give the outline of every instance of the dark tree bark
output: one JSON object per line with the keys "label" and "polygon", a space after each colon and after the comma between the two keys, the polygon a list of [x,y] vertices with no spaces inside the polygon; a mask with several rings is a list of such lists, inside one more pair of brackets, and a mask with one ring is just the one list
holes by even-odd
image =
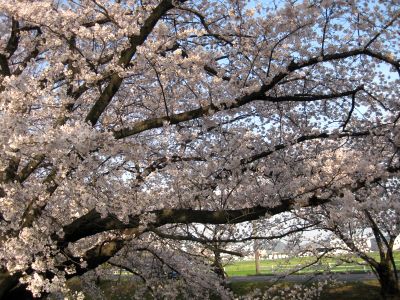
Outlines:
{"label": "dark tree bark", "polygon": [[384,300],[395,300],[400,299],[400,290],[397,275],[394,270],[389,263],[384,262],[379,264],[376,270],[381,287],[381,295]]}
{"label": "dark tree bark", "polygon": [[20,274],[15,274],[11,275],[10,273],[6,272],[0,272],[0,300],[29,300],[34,299],[32,293],[26,289],[26,285],[23,285],[19,283]]}
{"label": "dark tree bark", "polygon": [[26,289],[26,285],[24,285],[20,284],[15,287],[7,292],[1,299],[8,300],[30,300],[37,299],[35,300],[41,299],[44,297],[35,298],[32,293],[28,290]]}

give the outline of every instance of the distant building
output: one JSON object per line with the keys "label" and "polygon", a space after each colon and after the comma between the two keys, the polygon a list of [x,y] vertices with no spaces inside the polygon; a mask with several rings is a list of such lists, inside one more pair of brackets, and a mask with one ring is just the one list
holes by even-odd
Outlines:
{"label": "distant building", "polygon": [[[261,259],[273,259],[286,258],[288,257],[287,250],[287,245],[284,243],[280,241],[275,241],[271,243],[265,244],[258,250],[260,260]],[[252,252],[247,255],[243,257],[243,259],[248,260],[253,260],[254,258],[254,253]]]}
{"label": "distant building", "polygon": [[[375,251],[379,251],[378,245],[375,238],[371,238],[368,242],[369,249],[371,252]],[[395,240],[393,247],[393,250],[400,250],[400,236],[398,236]]]}
{"label": "distant building", "polygon": [[399,251],[400,249],[400,236],[398,236],[395,240],[393,248],[393,250],[395,250]]}
{"label": "distant building", "polygon": [[267,249],[260,250],[260,254],[261,258],[268,259],[288,258],[287,251],[287,245],[281,241],[277,241],[272,244],[268,245]]}

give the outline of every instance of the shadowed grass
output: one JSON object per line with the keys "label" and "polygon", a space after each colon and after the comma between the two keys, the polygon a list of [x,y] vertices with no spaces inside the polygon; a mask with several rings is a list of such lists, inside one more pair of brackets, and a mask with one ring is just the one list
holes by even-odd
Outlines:
{"label": "shadowed grass", "polygon": [[[328,286],[321,292],[321,300],[375,300],[380,299],[379,288],[379,284],[377,280],[367,280],[369,281],[342,283]],[[134,300],[133,291],[138,287],[138,283],[128,280],[123,280],[121,281],[101,281],[99,287],[107,300]],[[235,282],[229,284],[229,288],[234,292],[236,296],[244,296],[257,289],[263,292],[267,291],[271,284],[267,282]],[[81,290],[81,284],[77,278],[68,282],[71,290],[76,291]],[[283,282],[278,284],[277,285],[277,289],[290,288],[295,283]],[[142,299],[146,300],[154,299],[149,295],[145,295]],[[87,300],[95,300],[98,298],[85,295]],[[218,297],[212,297],[213,300],[218,300]]]}
{"label": "shadowed grass", "polygon": [[[344,283],[339,283],[335,285],[331,285],[325,288],[324,289],[321,294],[320,300],[376,300],[380,299],[380,291],[379,282],[376,280],[368,280],[368,281]],[[236,295],[241,296],[248,294],[254,290],[257,289],[264,292],[267,291],[270,286],[270,284],[263,282],[236,282],[229,285],[232,290]],[[278,289],[289,287],[295,283],[290,283],[284,282],[279,284],[278,285]]]}

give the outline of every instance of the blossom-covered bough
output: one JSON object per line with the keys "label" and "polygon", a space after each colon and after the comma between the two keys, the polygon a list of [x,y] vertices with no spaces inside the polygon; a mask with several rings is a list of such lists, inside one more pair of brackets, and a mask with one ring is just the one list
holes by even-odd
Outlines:
{"label": "blossom-covered bough", "polygon": [[[400,9],[398,1],[305,1],[298,3],[279,1],[265,7],[244,1],[144,1],[118,0],[33,1],[0,1],[0,270],[0,300],[22,294],[39,297],[51,292],[65,290],[65,279],[90,272],[108,261],[139,274],[153,294],[172,296],[172,283],[164,291],[154,288],[164,279],[156,276],[140,262],[141,253],[180,270],[194,292],[189,297],[204,295],[195,291],[215,288],[219,294],[231,297],[216,281],[213,272],[192,255],[164,243],[161,233],[170,234],[174,228],[191,224],[236,224],[306,207],[324,205],[349,194],[365,193],[396,178],[400,167],[398,159],[400,106],[398,88],[400,69],[398,40]],[[338,151],[352,153],[348,156],[338,155]],[[187,268],[191,257],[194,266]],[[400,206],[390,204],[397,212]]]}

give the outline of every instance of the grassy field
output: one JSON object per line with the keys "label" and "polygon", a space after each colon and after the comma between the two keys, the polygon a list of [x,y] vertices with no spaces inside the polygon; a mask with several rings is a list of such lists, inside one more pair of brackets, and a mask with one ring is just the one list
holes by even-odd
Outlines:
{"label": "grassy field", "polygon": [[[348,263],[340,262],[340,256],[333,258],[323,258],[320,263],[314,265],[297,272],[297,274],[301,274],[315,272],[321,272],[329,269],[333,272],[367,272],[371,271],[369,267],[362,262],[359,258],[355,259],[357,263]],[[296,269],[299,269],[308,264],[314,261],[312,257],[297,257],[295,258],[286,259],[264,260],[260,261],[261,274],[268,275],[279,273],[289,272]],[[228,276],[244,276],[255,275],[255,261],[244,260],[242,261],[236,261],[225,266],[225,270]],[[400,266],[400,252],[396,251],[394,255],[397,266]],[[372,253],[371,256],[378,259],[378,253]]]}

